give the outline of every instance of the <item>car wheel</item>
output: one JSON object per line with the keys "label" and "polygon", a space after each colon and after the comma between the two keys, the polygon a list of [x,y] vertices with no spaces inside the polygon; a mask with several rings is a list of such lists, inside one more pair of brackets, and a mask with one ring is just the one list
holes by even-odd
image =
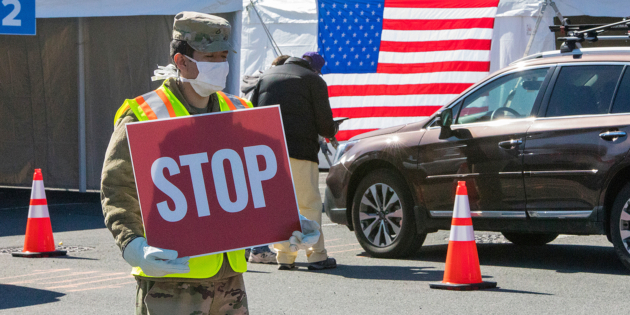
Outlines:
{"label": "car wheel", "polygon": [[380,169],[368,174],[358,185],[353,201],[352,216],[356,236],[360,244],[367,253],[374,257],[387,258],[405,257],[414,253],[421,247],[427,234],[417,234],[413,208],[414,203],[404,180],[390,170]]}
{"label": "car wheel", "polygon": [[613,245],[618,256],[624,265],[628,268],[630,268],[630,183],[627,183],[621,190],[617,196],[613,205],[610,221],[610,231]]}
{"label": "car wheel", "polygon": [[549,233],[522,233],[502,232],[505,238],[511,242],[516,245],[523,246],[541,246],[553,241],[557,238],[559,234]]}

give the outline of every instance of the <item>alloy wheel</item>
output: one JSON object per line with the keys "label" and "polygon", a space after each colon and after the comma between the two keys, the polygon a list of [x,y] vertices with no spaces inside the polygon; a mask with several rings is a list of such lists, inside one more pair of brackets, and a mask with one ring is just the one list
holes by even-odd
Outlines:
{"label": "alloy wheel", "polygon": [[620,236],[623,244],[626,250],[630,253],[630,198],[625,204],[622,210],[620,215],[619,226]]}
{"label": "alloy wheel", "polygon": [[371,186],[364,192],[359,209],[359,219],[363,233],[371,244],[378,247],[385,247],[391,245],[396,239],[400,233],[403,221],[403,209],[398,195],[389,185],[378,183]]}

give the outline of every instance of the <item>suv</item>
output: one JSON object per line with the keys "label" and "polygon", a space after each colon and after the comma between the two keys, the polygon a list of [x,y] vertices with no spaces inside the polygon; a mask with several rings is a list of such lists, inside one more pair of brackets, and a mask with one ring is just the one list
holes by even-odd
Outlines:
{"label": "suv", "polygon": [[552,241],[561,233],[578,235],[607,234],[622,262],[630,269],[630,139],[626,136],[630,131],[630,49],[626,48],[577,49],[565,54],[557,51],[528,56],[497,72],[463,92],[460,96],[424,121],[371,132],[357,136],[340,146],[328,175],[324,206],[327,214],[333,222],[348,225],[366,252],[375,257],[402,257],[418,251],[428,233],[450,228],[456,186],[458,181],[466,181],[475,230],[499,231],[515,245],[542,245]]}

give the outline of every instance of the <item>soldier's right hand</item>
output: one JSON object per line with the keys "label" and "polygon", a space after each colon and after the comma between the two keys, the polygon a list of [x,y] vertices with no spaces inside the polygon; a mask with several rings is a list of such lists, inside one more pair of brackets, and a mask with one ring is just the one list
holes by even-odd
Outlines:
{"label": "soldier's right hand", "polygon": [[161,277],[168,274],[179,273],[187,273],[191,271],[188,265],[189,257],[177,258],[178,254],[177,251],[165,249],[149,246],[144,237],[137,237],[126,246],[122,257],[133,267],[140,267],[145,274],[154,277]]}

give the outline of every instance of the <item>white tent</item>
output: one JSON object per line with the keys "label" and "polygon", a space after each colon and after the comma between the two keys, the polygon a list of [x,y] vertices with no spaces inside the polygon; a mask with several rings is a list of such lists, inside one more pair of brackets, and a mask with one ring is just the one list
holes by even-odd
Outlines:
{"label": "white tent", "polygon": [[[255,8],[269,30],[283,54],[294,56],[302,56],[306,51],[317,51],[317,17],[316,0],[256,0]],[[267,69],[276,56],[272,44],[266,34],[260,19],[249,0],[243,0],[243,12],[241,48],[243,52],[241,60],[241,76],[254,73],[259,70]]]}
{"label": "white tent", "polygon": [[[496,14],[491,53],[491,72],[497,70],[522,57],[531,35],[535,28],[540,8],[545,0],[501,0]],[[596,1],[586,0],[554,0],[559,12],[564,16],[589,16],[622,17],[630,16],[630,7],[627,0],[600,0]],[[554,25],[553,19],[556,15],[552,7],[547,6],[540,24],[534,38],[529,54],[556,49],[555,35],[549,31],[549,26]]]}
{"label": "white tent", "polygon": [[[0,35],[0,173],[0,187],[30,187],[34,168],[42,168],[47,187],[83,191],[100,190],[100,178],[104,155],[113,127],[112,120],[117,109],[126,98],[133,98],[159,86],[160,82],[151,82],[150,78],[157,66],[169,63],[169,46],[174,15],[182,11],[194,11],[217,14],[227,19],[233,26],[231,43],[235,50],[240,51],[240,39],[242,2],[237,0],[44,0],[36,0],[37,32],[35,36]],[[241,53],[228,55],[231,70],[225,91],[235,94],[239,91]]]}
{"label": "white tent", "polygon": [[[229,20],[233,30],[231,42],[236,51],[240,51],[241,27],[241,17],[242,3],[237,0],[181,0],[177,1],[167,0],[110,0],[106,1],[100,0],[36,0],[36,18],[45,18],[117,17],[128,16],[171,16],[183,11],[192,11],[208,13],[224,13],[223,17]],[[240,54],[229,54],[229,61],[232,73],[240,73]],[[228,79],[227,91],[238,95],[239,85],[239,78],[231,75]]]}

